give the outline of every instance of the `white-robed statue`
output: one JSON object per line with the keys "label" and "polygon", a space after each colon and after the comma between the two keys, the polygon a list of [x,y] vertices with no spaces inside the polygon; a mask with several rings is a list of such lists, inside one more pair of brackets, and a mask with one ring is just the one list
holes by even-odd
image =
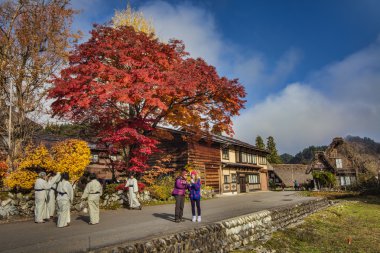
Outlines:
{"label": "white-robed statue", "polygon": [[138,184],[136,179],[135,179],[133,174],[131,173],[129,178],[126,183],[125,187],[128,187],[129,195],[129,205],[130,209],[137,209],[141,210],[142,208],[141,204],[140,203],[137,198],[138,188]]}
{"label": "white-robed statue", "polygon": [[61,181],[58,183],[57,190],[58,215],[57,227],[65,227],[69,225],[70,221],[70,212],[71,204],[73,200],[73,188],[69,181],[69,174],[67,173],[62,173],[61,177]]}
{"label": "white-robed statue", "polygon": [[56,208],[56,195],[57,185],[61,178],[61,175],[59,171],[58,173],[51,175],[51,176],[48,180],[49,186],[50,184],[50,188],[48,191],[48,199],[47,203],[49,214],[51,218],[54,216]]}
{"label": "white-robed statue", "polygon": [[90,221],[89,223],[90,225],[94,225],[99,223],[99,205],[100,197],[102,194],[103,190],[101,185],[97,179],[95,174],[93,173],[92,172],[89,176],[90,181],[86,186],[84,190],[84,192],[82,196],[82,200],[87,198],[88,204],[88,208],[90,217]]}
{"label": "white-robed statue", "polygon": [[35,223],[42,223],[46,222],[43,220],[49,219],[49,214],[47,206],[47,197],[48,191],[50,188],[50,186],[46,180],[46,173],[44,172],[40,172],[34,186],[35,194]]}

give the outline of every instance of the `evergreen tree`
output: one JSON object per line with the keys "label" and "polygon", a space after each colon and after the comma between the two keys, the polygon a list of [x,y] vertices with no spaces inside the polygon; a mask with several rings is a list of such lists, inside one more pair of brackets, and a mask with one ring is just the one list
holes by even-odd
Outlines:
{"label": "evergreen tree", "polygon": [[285,154],[280,155],[280,157],[283,162],[283,163],[287,164],[295,157],[292,155],[287,153],[283,153]]}
{"label": "evergreen tree", "polygon": [[257,148],[264,149],[265,149],[265,145],[263,140],[261,136],[259,134],[256,138],[256,144],[255,144]]}
{"label": "evergreen tree", "polygon": [[300,152],[295,155],[288,163],[293,164],[309,164],[312,159],[313,159],[316,152],[319,151],[325,151],[327,148],[327,146],[309,146],[309,147],[304,149]]}
{"label": "evergreen tree", "polygon": [[276,144],[273,137],[271,136],[270,135],[267,139],[267,149],[270,153],[267,158],[268,162],[275,164],[283,163],[281,158],[278,154],[276,146]]}

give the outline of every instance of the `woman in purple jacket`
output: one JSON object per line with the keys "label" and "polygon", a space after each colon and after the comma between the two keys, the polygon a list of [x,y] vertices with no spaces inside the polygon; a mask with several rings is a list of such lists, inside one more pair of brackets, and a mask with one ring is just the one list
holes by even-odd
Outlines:
{"label": "woman in purple jacket", "polygon": [[172,194],[175,198],[176,202],[175,207],[175,222],[179,223],[180,221],[184,222],[183,216],[183,212],[185,199],[186,190],[188,186],[186,179],[187,175],[187,170],[183,169],[180,176],[176,178],[174,188],[172,192]]}
{"label": "woman in purple jacket", "polygon": [[[191,182],[188,187],[190,192],[189,197],[191,202],[192,212],[192,222],[197,222],[195,221],[201,222],[201,209],[200,205],[201,193],[201,181],[198,175],[197,171],[193,171],[190,173],[191,177]],[[195,211],[195,204],[197,208],[197,210],[198,220]]]}

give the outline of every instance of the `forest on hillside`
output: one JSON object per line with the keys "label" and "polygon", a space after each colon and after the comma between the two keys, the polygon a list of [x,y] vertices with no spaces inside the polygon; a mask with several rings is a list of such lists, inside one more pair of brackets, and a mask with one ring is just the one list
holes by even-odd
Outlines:
{"label": "forest on hillside", "polygon": [[[354,136],[348,135],[345,139],[346,142],[357,155],[363,163],[366,168],[367,166],[369,170],[375,172],[380,168],[380,143],[375,142],[374,140],[368,137],[364,137]],[[297,155],[293,155],[285,153],[280,156],[283,162],[289,164],[307,164],[314,158],[315,152],[320,151],[325,151],[329,146],[309,146],[296,154]]]}

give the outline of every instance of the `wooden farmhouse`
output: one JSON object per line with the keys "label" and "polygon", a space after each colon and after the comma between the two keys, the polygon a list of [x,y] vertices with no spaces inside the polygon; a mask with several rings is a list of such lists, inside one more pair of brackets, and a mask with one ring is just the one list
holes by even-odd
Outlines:
{"label": "wooden farmhouse", "polygon": [[[266,158],[268,154],[267,150],[260,149],[252,145],[230,137],[213,135],[209,138],[200,138],[193,140],[186,132],[169,129],[163,129],[168,132],[173,137],[169,138],[159,139],[160,143],[158,147],[161,150],[150,156],[148,164],[152,166],[166,156],[171,156],[163,165],[168,168],[172,168],[178,171],[189,164],[201,172],[201,176],[204,185],[212,187],[216,193],[223,194],[233,194],[268,189],[268,166]],[[122,160],[121,154],[109,155],[107,148],[98,146],[95,141],[87,140],[91,153],[91,159],[87,171],[96,173],[99,179],[107,180],[111,180],[113,164],[119,160]],[[35,137],[35,144],[41,143],[50,148],[56,142],[70,138],[49,134],[41,134]],[[116,178],[120,174],[116,172]]]}
{"label": "wooden farmhouse", "polygon": [[343,138],[338,137],[333,139],[332,143],[329,146],[324,152],[321,151],[316,153],[314,158],[311,162],[308,169],[307,173],[311,173],[314,171],[327,171],[333,173],[336,177],[337,181],[337,185],[343,187],[349,186],[355,184],[358,178],[359,173],[363,172],[359,162],[355,159],[355,155]]}
{"label": "wooden farmhouse", "polygon": [[209,138],[202,138],[195,141],[187,138],[188,134],[183,131],[169,130],[173,138],[168,140],[160,140],[159,148],[163,151],[150,158],[151,163],[160,159],[160,155],[171,154],[171,160],[166,166],[178,170],[182,168],[187,164],[192,164],[197,170],[201,171],[202,177],[206,186],[211,186],[216,193],[225,194],[230,194],[247,192],[259,190],[268,190],[268,173],[266,156],[268,155],[268,151],[257,148],[250,144],[229,137],[213,135]]}
{"label": "wooden farmhouse", "polygon": [[282,184],[286,187],[292,187],[294,186],[294,182],[297,181],[299,185],[303,185],[308,184],[313,180],[313,178],[311,174],[307,172],[309,166],[308,165],[300,164],[272,164],[273,169],[269,171],[269,180],[275,183],[277,186],[281,186]]}

